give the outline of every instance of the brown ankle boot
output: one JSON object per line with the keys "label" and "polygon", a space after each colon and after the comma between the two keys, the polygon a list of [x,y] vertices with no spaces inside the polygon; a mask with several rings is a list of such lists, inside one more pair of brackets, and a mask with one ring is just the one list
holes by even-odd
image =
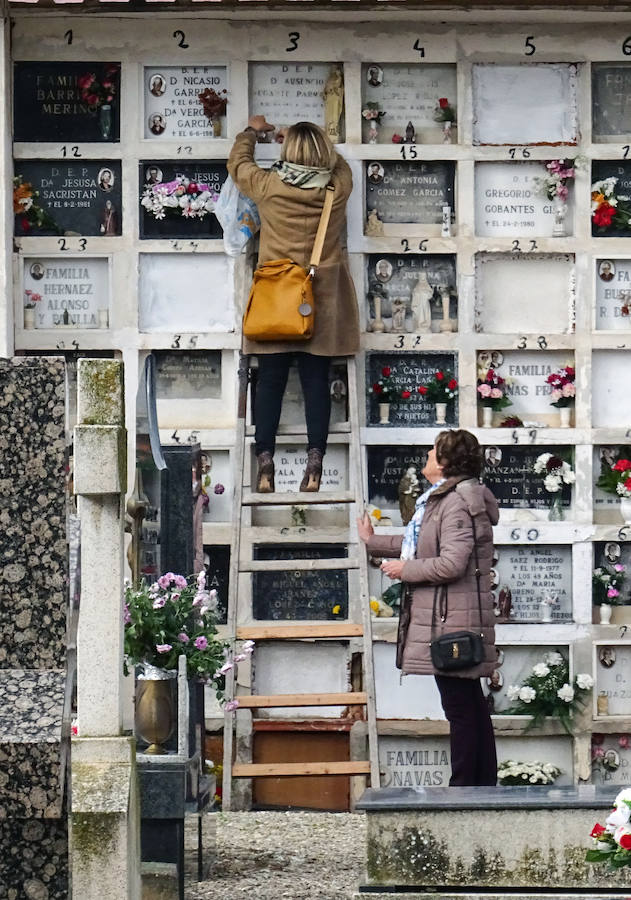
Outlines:
{"label": "brown ankle boot", "polygon": [[272,453],[268,451],[264,451],[257,455],[258,469],[256,491],[262,493],[270,493],[275,491],[274,480],[275,471],[273,457]]}
{"label": "brown ankle boot", "polygon": [[316,448],[313,448],[308,451],[308,460],[304,475],[299,488],[300,492],[315,492],[319,491],[321,477],[322,475],[322,463],[323,455],[322,451]]}

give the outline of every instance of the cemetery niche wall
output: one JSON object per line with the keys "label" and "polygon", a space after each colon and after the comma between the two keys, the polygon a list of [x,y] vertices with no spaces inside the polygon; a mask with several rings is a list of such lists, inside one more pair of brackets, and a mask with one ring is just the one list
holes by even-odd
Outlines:
{"label": "cemetery niche wall", "polygon": [[[12,35],[14,218],[13,293],[16,353],[123,355],[126,363],[126,408],[135,415],[137,378],[148,352],[156,356],[160,440],[164,444],[200,443],[208,485],[202,523],[206,570],[225,614],[228,601],[231,493],[239,478],[252,479],[251,419],[244,473],[234,471],[239,327],[257,244],[229,258],[212,206],[224,181],[231,143],[251,114],[263,113],[276,129],[255,151],[264,167],[279,158],[279,129],[305,117],[323,125],[353,170],[354,188],[347,208],[349,261],[359,300],[361,329],[356,398],[338,359],[331,370],[332,431],[322,489],[347,492],[352,481],[348,440],[349,402],[358,402],[365,500],[380,513],[383,533],[401,533],[401,481],[412,466],[422,490],[425,455],[443,427],[473,430],[486,450],[485,480],[499,498],[502,516],[495,530],[497,632],[504,657],[493,701],[500,758],[551,761],[563,771],[557,783],[608,779],[613,770],[584,764],[598,746],[618,753],[622,777],[629,700],[615,676],[624,674],[625,647],[607,674],[592,647],[620,645],[626,605],[614,607],[611,625],[601,624],[592,593],[592,574],[616,543],[626,567],[630,532],[619,494],[598,484],[618,459],[630,458],[631,395],[627,390],[631,293],[631,231],[592,195],[596,184],[616,178],[612,196],[631,194],[629,64],[617,30],[602,33],[596,48],[593,23],[513,25],[508,10],[504,31],[458,21],[447,12],[441,28],[425,17],[396,21],[357,22],[347,29],[315,12],[307,29],[275,10],[265,21],[240,22],[205,17],[196,32],[170,12],[154,16],[150,34],[142,17],[126,18],[124,36],[108,15],[92,11],[89,37],[72,14],[43,19],[17,11]],[[393,660],[398,608],[373,619],[383,784],[448,783],[446,726],[432,685],[398,679]],[[352,573],[321,572],[322,581],[274,572],[247,576],[245,623],[349,621],[358,597]],[[507,690],[557,645],[578,671],[589,671],[598,680],[591,717],[576,719],[572,738],[551,721],[524,736],[524,721],[508,715]],[[341,503],[318,511],[273,507],[251,512],[252,529],[265,529],[258,558],[355,551],[351,514]],[[304,465],[304,403],[294,368],[285,393],[277,453],[277,490],[296,491]],[[191,217],[152,207],[151,188],[177,180],[209,187],[205,216]],[[335,686],[345,685],[355,649],[316,640],[304,690],[318,691],[317,668],[335,667]],[[300,659],[300,642],[290,652],[276,646],[253,671],[253,690],[280,693],[287,658]],[[547,453],[570,465],[576,480],[550,493],[534,465]],[[443,419],[435,403],[419,392],[441,370],[458,382]],[[478,381],[491,369],[504,381],[508,405],[485,406]],[[574,369],[574,393],[557,406],[548,377],[566,366]],[[147,577],[156,575],[155,523],[146,521],[143,563]],[[392,586],[373,565],[369,593],[380,601]],[[385,377],[393,384],[387,411],[372,387]],[[199,94],[207,90],[218,94],[217,114],[209,117]],[[92,36],[100,32],[117,40],[108,40],[97,50]],[[330,710],[345,729],[349,718]]]}

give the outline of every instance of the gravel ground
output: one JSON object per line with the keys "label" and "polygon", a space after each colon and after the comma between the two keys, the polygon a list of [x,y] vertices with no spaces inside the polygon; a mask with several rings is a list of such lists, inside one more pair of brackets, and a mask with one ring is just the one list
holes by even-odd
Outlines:
{"label": "gravel ground", "polygon": [[185,900],[349,900],[363,878],[365,834],[365,816],[358,814],[344,813],[290,812],[236,812],[212,814],[216,824],[216,856],[207,882],[188,883]]}

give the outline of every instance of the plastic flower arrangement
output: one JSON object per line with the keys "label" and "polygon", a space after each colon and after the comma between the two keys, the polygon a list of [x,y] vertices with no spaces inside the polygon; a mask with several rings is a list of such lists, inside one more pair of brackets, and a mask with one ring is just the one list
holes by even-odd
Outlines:
{"label": "plastic flower arrangement", "polygon": [[567,201],[569,193],[567,183],[575,178],[575,160],[571,159],[557,159],[545,162],[546,175],[542,177],[538,177],[534,179],[537,190],[550,200],[558,199],[564,203]]}
{"label": "plastic flower arrangement", "polygon": [[125,630],[125,674],[129,665],[147,664],[166,670],[176,670],[180,654],[186,655],[188,677],[208,680],[221,699],[226,674],[237,663],[248,658],[254,647],[253,641],[245,641],[238,655],[228,659],[228,645],[217,638],[216,615],[218,592],[205,590],[206,573],[202,571],[198,576],[189,578],[169,572],[150,585],[143,582],[138,589],[127,588],[125,594],[124,616]]}
{"label": "plastic flower arrangement", "polygon": [[575,368],[569,365],[561,368],[547,377],[546,383],[552,387],[551,398],[551,405],[557,408],[572,406],[575,401]]}
{"label": "plastic flower arrangement", "polygon": [[439,370],[436,371],[432,380],[426,385],[422,385],[417,388],[418,393],[422,395],[428,402],[435,403],[448,403],[454,400],[458,394],[458,382],[452,373],[448,371]]}
{"label": "plastic flower arrangement", "polygon": [[506,416],[502,421],[499,426],[505,428],[511,428],[524,427],[524,422],[520,417],[516,416]]}
{"label": "plastic flower arrangement", "polygon": [[594,605],[599,606],[603,604],[616,605],[624,605],[624,600],[621,595],[621,589],[626,577],[626,566],[622,564],[618,563],[611,566],[604,565],[594,569],[592,577],[593,601]]}
{"label": "plastic flower arrangement", "polygon": [[437,106],[435,107],[433,115],[436,122],[455,122],[456,118],[456,111],[449,103],[448,98],[440,98],[437,102]]}
{"label": "plastic flower arrangement", "polygon": [[626,788],[619,793],[614,801],[614,809],[607,818],[604,826],[598,823],[594,825],[590,835],[593,839],[593,846],[586,854],[586,861],[592,863],[608,863],[610,868],[617,869],[631,864],[631,788]]}
{"label": "plastic flower arrangement", "polygon": [[387,113],[379,108],[379,103],[372,101],[366,103],[365,107],[362,111],[362,117],[368,121],[375,120],[379,122]]}
{"label": "plastic flower arrangement", "polygon": [[557,651],[551,651],[544,656],[544,661],[533,666],[532,672],[523,682],[521,686],[510,685],[507,690],[507,696],[513,705],[502,714],[511,715],[527,715],[532,717],[524,730],[543,724],[545,717],[558,718],[567,733],[572,735],[571,722],[573,713],[584,705],[584,695],[590,691],[594,683],[592,677],[586,673],[577,674],[570,682],[568,662],[562,654]]}
{"label": "plastic flower arrangement", "polygon": [[543,476],[545,490],[552,494],[561,491],[563,485],[570,485],[575,482],[576,477],[569,463],[557,456],[548,452],[538,456],[534,464],[533,469],[534,473]]}
{"label": "plastic flower arrangement", "polygon": [[207,88],[198,94],[198,98],[202,105],[204,113],[211,121],[216,118],[225,115],[227,104],[227,90],[223,90],[218,92],[211,88]]}
{"label": "plastic flower arrangement", "polygon": [[379,403],[390,403],[402,400],[408,400],[411,396],[411,391],[408,389],[400,389],[396,384],[393,373],[393,369],[389,366],[384,366],[381,370],[381,377],[369,388],[369,392],[373,395]]}
{"label": "plastic flower arrangement", "polygon": [[106,67],[104,77],[100,82],[94,73],[86,73],[78,78],[78,83],[81,99],[93,108],[98,108],[113,101],[118,88],[118,80],[120,73],[120,67],[116,64],[111,64]]}
{"label": "plastic flower arrangement", "polygon": [[25,182],[22,176],[18,175],[13,178],[13,209],[16,220],[16,233],[28,234],[33,228],[49,230],[58,235],[61,231],[52,217],[38,202],[39,192],[33,188],[29,182]]}
{"label": "plastic flower arrangement", "polygon": [[513,403],[505,394],[506,386],[506,380],[497,374],[497,370],[491,367],[487,371],[484,379],[478,379],[477,393],[482,406],[488,407],[496,411],[500,411]]}
{"label": "plastic flower arrangement", "polygon": [[603,460],[601,467],[601,474],[597,482],[597,486],[606,492],[615,495],[626,498],[631,497],[631,460],[624,458],[617,460],[613,466],[610,466]]}
{"label": "plastic flower arrangement", "polygon": [[24,309],[35,309],[36,304],[42,300],[42,295],[27,289],[24,293],[25,293],[25,298]]}
{"label": "plastic flower arrangement", "polygon": [[219,195],[207,184],[194,182],[183,176],[179,176],[172,181],[146,185],[141,198],[141,205],[150,215],[159,220],[164,219],[166,215],[188,218],[203,218],[208,214],[214,211],[215,205]]}
{"label": "plastic flower arrangement", "polygon": [[552,764],[535,761],[527,763],[510,760],[505,760],[500,763],[497,774],[500,785],[511,786],[548,785],[554,783],[561,773],[560,769]]}
{"label": "plastic flower arrangement", "polygon": [[625,229],[631,227],[631,196],[616,193],[617,177],[612,176],[592,184],[591,193],[592,224],[598,228],[600,234],[611,228],[616,229]]}

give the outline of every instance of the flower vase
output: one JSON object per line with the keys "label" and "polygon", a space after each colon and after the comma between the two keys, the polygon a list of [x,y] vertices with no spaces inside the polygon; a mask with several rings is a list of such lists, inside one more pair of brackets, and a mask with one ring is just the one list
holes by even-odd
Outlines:
{"label": "flower vase", "polygon": [[554,199],[554,222],[552,234],[553,237],[563,237],[567,236],[567,233],[565,220],[567,212],[567,205],[558,197]]}
{"label": "flower vase", "polygon": [[213,116],[211,119],[213,133],[213,137],[217,138],[221,137],[222,129],[221,116]]}
{"label": "flower vase", "polygon": [[449,120],[443,122],[442,130],[443,134],[443,143],[447,144],[451,144],[453,140],[452,134],[452,130],[453,122]]}
{"label": "flower vase", "polygon": [[368,144],[374,144],[378,143],[378,123],[376,119],[369,119],[369,125]]}
{"label": "flower vase", "polygon": [[151,755],[160,755],[167,752],[163,745],[173,733],[175,723],[175,706],[172,685],[173,680],[178,676],[175,670],[164,670],[146,663],[143,666],[143,672],[139,675],[136,689],[135,722],[136,735],[149,744],[144,752]]}
{"label": "flower vase", "polygon": [[540,619],[542,623],[552,623],[552,609],[549,603],[541,601],[539,605],[540,609]]}
{"label": "flower vase", "polygon": [[24,316],[23,320],[24,324],[24,329],[35,329],[35,308],[24,308]]}
{"label": "flower vase", "polygon": [[620,497],[620,510],[624,523],[631,523],[631,497]]}
{"label": "flower vase", "polygon": [[566,406],[564,407],[560,407],[559,411],[560,417],[560,427],[565,428],[569,428],[571,423],[571,416],[572,406]]}
{"label": "flower vase", "polygon": [[372,331],[375,333],[381,333],[385,331],[385,325],[382,319],[381,306],[381,301],[382,299],[379,295],[375,294],[373,298],[375,316],[371,324]]}
{"label": "flower vase", "polygon": [[446,419],[447,403],[435,403],[436,417],[436,425],[442,425],[446,424]]}
{"label": "flower vase", "polygon": [[494,411],[491,406],[482,406],[483,418],[483,426],[488,428],[492,427],[493,415]]}
{"label": "flower vase", "polygon": [[562,499],[559,493],[553,499],[549,510],[548,517],[549,521],[564,521],[564,514],[562,504]]}
{"label": "flower vase", "polygon": [[388,403],[379,403],[379,424],[389,424],[390,404]]}
{"label": "flower vase", "polygon": [[101,106],[99,110],[99,125],[101,133],[101,138],[104,140],[109,140],[111,134],[112,120],[112,109],[111,105],[106,103]]}
{"label": "flower vase", "polygon": [[612,612],[612,605],[604,603],[599,606],[600,620],[599,618],[600,624],[606,625],[610,624],[611,620]]}

